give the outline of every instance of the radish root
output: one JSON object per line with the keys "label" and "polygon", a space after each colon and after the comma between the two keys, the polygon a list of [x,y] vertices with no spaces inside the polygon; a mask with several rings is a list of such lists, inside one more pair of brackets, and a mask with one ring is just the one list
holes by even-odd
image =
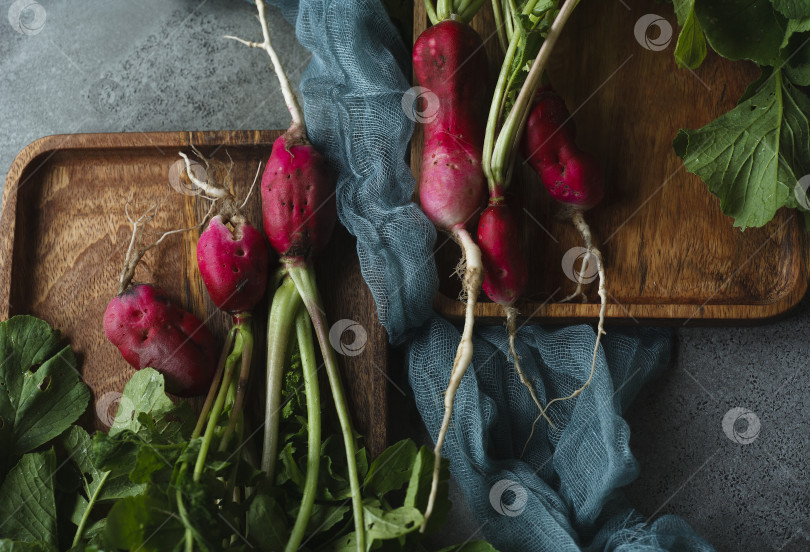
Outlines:
{"label": "radish root", "polygon": [[234,40],[249,47],[259,48],[265,51],[270,57],[275,72],[278,78],[284,99],[292,118],[292,123],[290,130],[294,129],[301,132],[302,136],[306,136],[306,129],[302,111],[299,105],[295,94],[290,84],[288,76],[284,70],[279,58],[271,43],[265,9],[265,5],[263,0],[254,0],[257,7],[259,21],[262,29],[263,37],[263,42],[259,43],[228,35],[223,38]]}
{"label": "radish root", "polygon": [[[591,231],[581,212],[575,211],[572,216],[572,222],[580,233],[583,239],[589,254],[594,257],[598,269],[599,281],[598,294],[601,302],[600,307],[596,339],[592,359],[592,364],[588,378],[582,386],[566,397],[555,398],[548,403],[541,414],[545,415],[554,403],[573,399],[580,395],[590,384],[594,375],[597,357],[602,335],[606,335],[604,327],[607,299],[606,277],[601,252],[594,246]],[[535,422],[540,419],[539,415]]]}
{"label": "radish root", "polygon": [[438,489],[441,465],[441,450],[450,424],[455,396],[461,381],[472,360],[473,352],[472,336],[474,324],[474,312],[477,298],[483,282],[484,271],[480,250],[464,227],[458,227],[453,230],[453,235],[462,247],[464,264],[466,268],[464,273],[463,284],[466,301],[465,323],[460,342],[458,346],[444,400],[444,416],[434,449],[434,462],[431,489],[420,532],[424,532],[434,507]]}
{"label": "radish root", "polygon": [[118,295],[124,292],[129,286],[134,276],[135,270],[139,262],[148,251],[159,244],[167,237],[173,234],[189,231],[200,227],[200,224],[185,228],[172,230],[162,233],[157,240],[147,245],[143,245],[143,234],[147,224],[155,218],[161,206],[160,203],[151,205],[137,220],[133,220],[129,210],[132,194],[130,194],[125,203],[125,214],[132,227],[132,234],[126,254],[122,271],[119,278]]}

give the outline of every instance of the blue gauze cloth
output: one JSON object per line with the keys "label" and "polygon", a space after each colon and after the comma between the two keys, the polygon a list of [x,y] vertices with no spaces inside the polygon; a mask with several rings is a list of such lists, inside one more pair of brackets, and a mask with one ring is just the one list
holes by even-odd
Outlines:
{"label": "blue gauze cloth", "polygon": [[[664,370],[670,357],[671,332],[660,330],[610,330],[600,349],[593,383],[577,399],[556,404],[550,412],[555,428],[541,421],[524,454],[523,448],[538,410],[508,360],[505,327],[476,325],[474,359],[458,390],[452,424],[443,451],[488,541],[502,552],[591,551],[707,551],[713,549],[676,516],[663,516],[650,524],[626,503],[619,489],[637,478],[639,467],[629,448],[629,427],[621,416],[644,382]],[[459,328],[433,313],[431,305],[439,283],[433,253],[436,230],[411,199],[415,184],[406,161],[413,125],[402,108],[403,93],[411,87],[409,54],[379,0],[272,0],[295,26],[298,39],[313,55],[300,83],[309,138],[328,158],[337,173],[337,204],[341,221],[355,237],[363,275],[375,298],[379,319],[407,359],[408,375],[418,409],[432,436],[437,435],[443,414],[443,397],[460,337]],[[550,329],[528,324],[520,329],[517,349],[525,371],[544,405],[550,398],[566,396],[582,385],[590,370],[596,330],[587,325]]]}

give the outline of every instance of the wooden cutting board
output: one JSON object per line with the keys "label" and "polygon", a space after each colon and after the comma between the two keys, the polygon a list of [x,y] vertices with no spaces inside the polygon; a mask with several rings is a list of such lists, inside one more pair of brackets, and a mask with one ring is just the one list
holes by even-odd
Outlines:
{"label": "wooden cutting board", "polygon": [[[16,158],[6,180],[0,222],[0,321],[16,314],[31,314],[44,319],[62,332],[77,354],[83,378],[93,392],[94,401],[109,405],[109,393],[120,392],[133,371],[103,335],[102,317],[109,299],[114,296],[131,230],[123,211],[128,194],[142,206],[167,198],[151,228],[156,232],[192,226],[201,219],[208,208],[200,198],[173,192],[169,176],[181,150],[190,153],[189,142],[199,147],[205,155],[226,161],[228,153],[233,159],[236,196],[246,196],[260,162],[266,161],[273,141],[282,131],[235,131],[229,132],[93,134],[44,137],[28,146]],[[351,320],[361,325],[367,332],[366,344],[354,343],[363,352],[339,357],[356,425],[372,454],[380,453],[386,442],[387,391],[387,337],[377,318],[374,301],[361,277],[354,239],[340,226],[318,267],[319,286],[323,294],[329,321]],[[230,319],[214,307],[197,273],[195,251],[199,230],[173,235],[146,255],[134,279],[158,284],[176,301],[206,321],[221,344]],[[261,223],[259,192],[255,189],[246,206],[247,217],[257,225]],[[267,307],[256,313],[256,351],[263,351]],[[255,389],[264,389],[262,364],[254,364]],[[85,420],[99,429],[105,427],[98,416]],[[344,332],[344,341],[353,342],[352,332]],[[254,403],[263,404],[261,393],[255,393]]]}
{"label": "wooden cutting board", "polygon": [[[565,98],[577,128],[579,146],[599,157],[606,170],[607,195],[603,202],[585,215],[601,245],[607,271],[609,298],[607,317],[615,321],[665,324],[704,323],[725,324],[761,320],[782,314],[799,302],[807,288],[802,249],[803,233],[799,218],[783,210],[765,227],[741,232],[720,212],[719,203],[697,176],[688,174],[670,146],[678,128],[699,128],[733,107],[747,85],[759,75],[754,64],[724,60],[712,52],[698,71],[677,70],[673,54],[679,28],[671,6],[649,0],[583,1],[568,23],[554,53],[548,72],[557,91]],[[576,288],[563,269],[565,253],[582,243],[569,221],[560,219],[558,206],[552,202],[533,170],[518,159],[511,201],[522,230],[521,244],[529,264],[531,279],[523,301],[517,305],[524,315],[555,323],[591,321],[599,314],[595,283],[590,286],[588,304],[558,302]],[[459,247],[440,236],[436,252],[441,284],[435,308],[448,317],[462,317],[464,305],[456,300],[460,282],[452,275],[459,256]],[[667,48],[656,52],[642,46],[635,34],[636,22],[646,14],[659,14],[674,31]],[[490,86],[494,85],[502,57],[489,4],[485,4],[471,25],[482,35],[490,62]],[[482,293],[476,316],[502,320],[501,307],[486,300]],[[414,39],[427,25],[423,2],[415,2]],[[413,169],[418,178],[422,138],[420,128],[413,139]],[[655,40],[657,30],[650,28],[650,36]]]}

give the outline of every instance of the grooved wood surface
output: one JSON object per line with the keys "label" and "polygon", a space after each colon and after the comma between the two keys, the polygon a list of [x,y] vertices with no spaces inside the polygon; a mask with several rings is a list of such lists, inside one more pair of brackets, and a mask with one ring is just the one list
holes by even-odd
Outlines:
{"label": "grooved wood surface", "polygon": [[[132,194],[133,210],[167,198],[150,228],[156,232],[193,226],[208,209],[201,198],[174,192],[169,184],[168,172],[191,141],[207,155],[228,162],[226,150],[234,160],[233,176],[237,196],[245,197],[259,165],[267,159],[273,141],[282,131],[226,131],[222,132],[54,135],[33,142],[18,155],[6,179],[0,223],[0,320],[16,314],[31,314],[42,318],[61,331],[76,352],[84,381],[91,387],[94,402],[111,392],[120,392],[133,371],[104,336],[102,317],[108,301],[116,294],[117,282],[131,233],[124,211],[127,195]],[[380,453],[386,442],[387,386],[387,335],[377,320],[374,301],[360,274],[354,239],[340,226],[316,267],[329,321],[353,320],[366,330],[367,341],[359,354],[338,355],[356,424],[372,454]],[[171,236],[144,256],[134,279],[160,285],[171,298],[207,322],[221,344],[231,321],[214,307],[196,270],[196,247],[199,229]],[[254,408],[263,403],[263,391],[266,306],[255,312],[257,338],[253,372]],[[244,211],[255,225],[261,226],[259,189],[255,189]],[[89,416],[86,422],[98,428],[105,427],[99,418]],[[354,334],[345,331],[343,341],[352,342]],[[328,401],[329,393],[324,386],[322,396]]]}
{"label": "grooved wood surface", "polygon": [[[679,28],[670,5],[644,0],[628,0],[617,2],[582,2],[566,26],[547,70],[554,86],[565,99],[577,128],[578,146],[596,155],[605,167],[607,193],[604,201],[586,214],[604,256],[610,296],[606,316],[613,321],[670,324],[712,324],[743,323],[778,316],[798,304],[808,286],[804,272],[803,232],[799,218],[783,209],[766,227],[741,232],[720,212],[719,203],[697,176],[687,173],[670,144],[679,128],[699,128],[733,107],[747,85],[759,75],[754,64],[724,60],[712,52],[697,72],[676,69],[673,52]],[[570,248],[582,245],[578,234],[548,195],[534,171],[519,158],[510,199],[522,231],[521,244],[530,268],[530,285],[518,305],[523,315],[554,323],[592,321],[599,313],[595,282],[588,287],[588,304],[558,302],[576,288],[563,269],[563,256]],[[434,306],[445,316],[463,317],[464,305],[456,300],[460,283],[452,274],[461,252],[453,242],[440,235],[436,252],[441,284]],[[662,15],[673,28],[673,39],[666,49],[657,52],[643,48],[633,35],[637,19],[649,13]],[[484,40],[490,63],[490,87],[494,86],[502,57],[489,5],[485,5],[471,24]],[[482,293],[475,313],[481,318],[502,319],[502,310]],[[422,148],[422,130],[417,128],[412,147],[412,167],[418,179]],[[414,40],[427,25],[423,2],[415,2]]]}

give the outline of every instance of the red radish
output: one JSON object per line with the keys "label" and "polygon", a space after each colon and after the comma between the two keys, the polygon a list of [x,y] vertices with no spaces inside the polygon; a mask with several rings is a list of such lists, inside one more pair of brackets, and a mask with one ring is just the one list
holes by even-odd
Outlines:
{"label": "red radish", "polygon": [[[255,0],[264,39],[260,44],[229,36],[247,46],[263,49],[270,57],[292,119],[289,129],[274,143],[262,180],[262,202],[265,233],[271,245],[280,256],[286,275],[274,295],[268,321],[268,359],[267,390],[262,467],[272,482],[277,454],[280,398],[284,364],[291,327],[302,299],[316,332],[343,436],[351,493],[356,551],[366,552],[366,531],[356,452],[355,432],[353,428],[334,350],[329,342],[329,329],[316,283],[312,260],[328,243],[337,218],[335,195],[335,181],[324,159],[308,140],[303,114],[278,57],[271,44],[263,0]],[[289,552],[300,549],[312,509],[317,481],[318,450],[310,450],[310,461],[307,476],[314,485],[308,485],[311,491],[304,494],[295,524],[285,549]]]}
{"label": "red radish", "polygon": [[[424,139],[419,187],[419,196],[422,209],[436,227],[449,233],[463,250],[463,295],[466,300],[465,324],[444,398],[444,417],[434,446],[434,469],[431,489],[421,530],[425,530],[434,507],[438,487],[442,446],[448,430],[458,387],[471,362],[473,353],[472,337],[475,305],[482,286],[484,268],[481,259],[481,252],[470,235],[467,227],[480,213],[486,198],[485,178],[481,164],[485,129],[484,115],[488,101],[488,63],[481,37],[466,23],[481,5],[473,6],[468,14],[462,7],[470,2],[462,2],[457,6],[449,6],[450,2],[438,2],[439,13],[434,12],[430,2],[426,2],[433,26],[422,32],[414,44],[413,55],[414,74],[419,85],[429,90],[438,101],[436,116],[423,125]],[[448,6],[462,12],[460,17],[449,19]]]}
{"label": "red radish", "polygon": [[[538,0],[528,0],[519,8],[511,2],[493,2],[494,14],[499,27],[499,37],[505,53],[489,114],[484,145],[483,164],[490,192],[490,214],[482,218],[479,228],[479,238],[487,271],[485,287],[490,298],[502,306],[506,316],[510,352],[516,371],[540,410],[540,416],[544,416],[548,407],[542,406],[531,383],[522,372],[515,348],[516,321],[517,311],[513,304],[525,285],[522,275],[525,271],[525,262],[516,243],[517,232],[503,203],[504,193],[510,182],[517,148],[525,129],[527,136],[544,136],[533,145],[556,194],[582,206],[598,201],[601,192],[595,189],[590,193],[567,183],[593,172],[593,163],[582,156],[575,156],[570,148],[575,136],[575,130],[564,107],[553,95],[542,90],[538,94],[537,110],[543,110],[543,116],[532,119],[529,114],[545,66],[565,24],[576,6],[576,0],[567,0],[554,17],[557,4],[538,6]],[[534,61],[527,65],[519,56],[526,56],[526,33],[542,33],[540,23],[547,22],[553,17]],[[526,24],[534,21],[535,28],[527,28]]]}
{"label": "red radish", "polygon": [[207,228],[201,235],[197,244],[197,257],[201,276],[214,303],[222,310],[233,314],[251,311],[263,296],[266,289],[269,256],[264,238],[260,231],[245,221],[239,221],[233,224],[233,228],[226,227],[226,220],[221,214],[211,219]]}
{"label": "red radish", "polygon": [[598,204],[604,196],[604,181],[602,168],[597,160],[591,155],[582,151],[576,146],[574,126],[564,101],[549,86],[537,92],[536,102],[529,115],[525,133],[520,144],[521,154],[538,173],[547,189],[553,198],[562,203],[578,210],[586,210]]}
{"label": "red radish", "polygon": [[604,322],[607,299],[606,278],[601,253],[594,245],[590,229],[583,216],[583,212],[597,205],[604,198],[604,179],[602,167],[593,156],[579,149],[575,142],[575,129],[569,112],[563,100],[551,87],[547,86],[538,92],[535,104],[528,117],[527,128],[520,145],[521,152],[526,161],[537,171],[550,195],[564,206],[584,241],[586,254],[583,258],[575,292],[562,300],[569,301],[579,296],[586,302],[586,297],[582,290],[584,278],[590,256],[595,258],[599,276],[600,310],[591,373],[583,385],[567,397],[557,398],[548,403],[541,413],[545,414],[553,403],[577,397],[591,382],[595,368],[598,349],[604,330]]}
{"label": "red radish", "polygon": [[153,207],[136,221],[132,221],[133,233],[119,284],[118,295],[109,302],[104,317],[104,329],[108,340],[116,346],[126,361],[135,369],[151,367],[164,374],[167,391],[185,397],[199,395],[206,391],[214,374],[217,358],[215,342],[211,333],[199,319],[171,302],[163,291],[150,284],[131,284],[136,266],[145,253],[172,232],[167,232],[153,244],[144,247],[141,243],[144,225],[154,218],[158,207]]}
{"label": "red radish", "polygon": [[306,259],[322,251],[330,238],[337,219],[334,178],[330,172],[322,155],[308,142],[302,129],[293,127],[274,142],[271,154],[263,175],[261,185],[264,231],[273,249],[284,257]]}

